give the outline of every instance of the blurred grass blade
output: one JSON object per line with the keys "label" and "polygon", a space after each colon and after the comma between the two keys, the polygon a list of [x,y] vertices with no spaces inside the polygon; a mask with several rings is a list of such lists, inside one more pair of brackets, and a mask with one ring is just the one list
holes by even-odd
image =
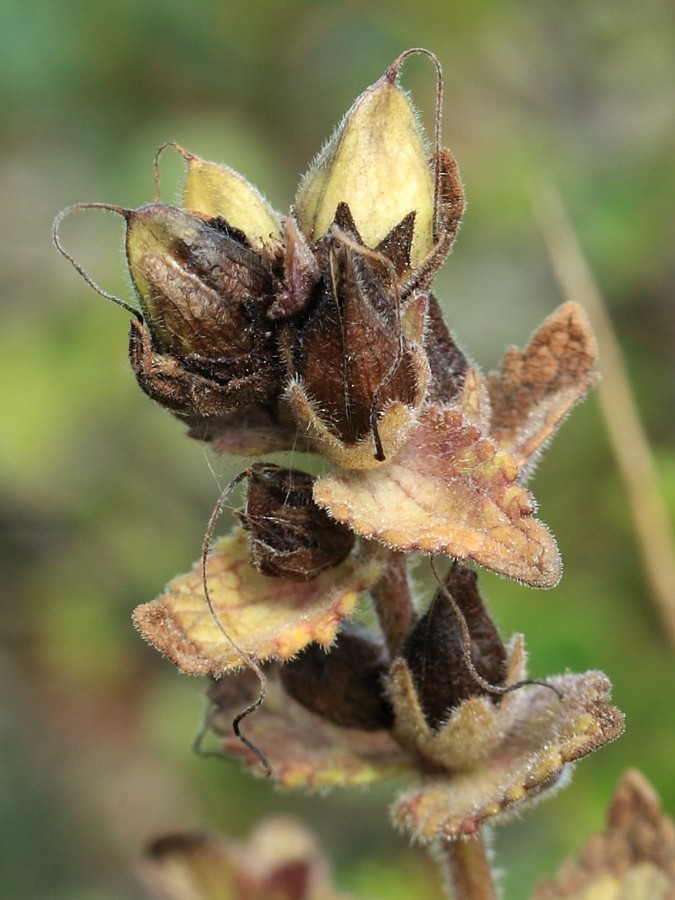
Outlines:
{"label": "blurred grass blade", "polygon": [[599,400],[611,443],[625,487],[634,528],[651,594],[671,642],[675,646],[675,550],[668,512],[662,496],[652,452],[639,416],[619,343],[600,291],[590,270],[556,188],[545,181],[533,195],[533,205],[546,245],[554,272],[566,299],[577,301],[585,307],[597,336],[600,349],[602,379],[599,389]]}

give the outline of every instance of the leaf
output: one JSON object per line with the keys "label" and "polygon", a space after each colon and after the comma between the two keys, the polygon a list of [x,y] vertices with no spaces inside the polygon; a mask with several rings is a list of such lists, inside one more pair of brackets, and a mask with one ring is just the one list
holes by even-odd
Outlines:
{"label": "leaf", "polygon": [[375,539],[403,552],[445,553],[462,560],[471,559],[489,569],[535,587],[553,587],[562,573],[556,542],[546,527],[532,516],[536,506],[529,492],[517,483],[519,472],[515,460],[471,423],[458,403],[449,407],[425,407],[407,441],[396,460],[380,468],[362,471],[335,471],[316,479],[313,498],[339,521],[348,523],[360,536]]}
{"label": "leaf", "polygon": [[[449,764],[453,758],[465,760],[461,768],[450,767],[447,777],[433,777],[401,795],[393,806],[392,815],[395,822],[407,828],[415,838],[425,842],[437,837],[452,839],[475,833],[483,822],[522,809],[528,802],[558,784],[567,765],[617,737],[623,731],[623,715],[608,703],[610,684],[601,672],[589,672],[584,675],[563,675],[548,680],[562,695],[562,701],[548,686],[538,685],[521,689],[504,697],[510,700],[501,729],[499,719],[504,703],[489,712],[495,719],[493,748],[484,756],[482,725],[471,707],[480,703],[487,714],[485,698],[468,700],[454,712],[445,727],[434,738],[439,743],[438,761],[444,753]],[[471,759],[472,747],[479,747],[482,751]],[[476,721],[482,726],[476,731]]]}
{"label": "leaf", "polygon": [[[253,715],[247,718],[244,727],[247,739],[262,750],[272,767],[271,777],[282,787],[324,790],[330,787],[371,783],[410,770],[410,761],[387,730],[368,731],[336,725],[306,709],[289,696],[275,679],[269,679],[265,702]],[[212,688],[209,693],[216,706],[209,718],[210,727],[221,736],[221,746],[226,754],[240,757],[256,773],[260,772],[260,760],[232,733],[232,722],[249,700],[249,694],[238,693],[230,684],[243,676],[228,676]]]}
{"label": "leaf", "polygon": [[519,468],[531,465],[573,406],[582,399],[599,376],[591,371],[597,356],[596,342],[584,310],[575,302],[567,302],[544,321],[523,353],[513,346],[505,354],[500,372],[491,374],[487,383],[492,409],[490,433],[500,446],[512,455]]}
{"label": "leaf", "polygon": [[204,595],[200,561],[191,572],[171,581],[164,594],[152,602],[138,607],[133,614],[134,624],[146,639],[184,672],[217,677],[246,665],[252,660],[288,659],[309,643],[331,644],[341,620],[351,614],[360,593],[368,589],[380,574],[380,565],[371,553],[349,557],[345,562],[310,581],[301,583],[260,575],[249,563],[248,543],[243,530],[235,529],[230,536],[219,539],[208,559],[208,582],[215,618],[209,609]]}

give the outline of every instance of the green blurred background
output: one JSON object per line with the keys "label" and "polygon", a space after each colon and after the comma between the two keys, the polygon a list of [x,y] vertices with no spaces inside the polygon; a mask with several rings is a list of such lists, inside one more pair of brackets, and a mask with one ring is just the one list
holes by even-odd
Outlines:
{"label": "green blurred background", "polygon": [[[0,11],[0,97],[2,104],[0,275],[2,281],[0,465],[3,595],[0,635],[0,897],[92,900],[144,896],[132,872],[146,839],[173,828],[208,827],[242,837],[268,811],[291,811],[311,824],[329,852],[340,884],[369,898],[437,898],[435,874],[424,857],[386,824],[391,786],[314,798],[279,794],[232,763],[198,759],[189,749],[203,712],[203,683],[180,675],[133,632],[129,613],[198,557],[205,524],[220,487],[239,466],[215,459],[139,392],[126,362],[127,315],[91,292],[51,246],[50,223],[58,209],[77,200],[102,200],[133,207],[153,199],[152,160],[156,147],[172,138],[204,157],[229,163],[254,181],[281,211],[291,203],[297,179],[356,95],[405,48],[423,44],[439,54],[446,76],[444,139],[460,163],[469,205],[455,252],[437,281],[451,325],[470,354],[489,369],[509,343],[521,342],[560,300],[527,194],[542,175],[557,183],[614,319],[672,517],[675,506],[675,318],[674,303],[675,15],[668,0],[573,0],[372,2],[120,0],[110,4],[89,0],[5,0]],[[579,764],[571,788],[495,834],[496,857],[509,898],[520,898],[603,821],[603,808],[623,768],[640,766],[675,811],[674,658],[646,587],[623,489],[594,396],[574,413],[547,454],[533,483],[543,517],[559,538],[567,573],[557,590],[542,594],[484,575],[483,583],[504,632],[526,631],[535,676],[598,667],[609,674],[629,726],[621,740]],[[119,219],[88,212],[65,222],[62,240],[100,284],[128,299]],[[430,123],[434,77],[427,62],[412,59],[403,74]],[[163,166],[165,200],[175,198],[181,166],[168,158]]]}

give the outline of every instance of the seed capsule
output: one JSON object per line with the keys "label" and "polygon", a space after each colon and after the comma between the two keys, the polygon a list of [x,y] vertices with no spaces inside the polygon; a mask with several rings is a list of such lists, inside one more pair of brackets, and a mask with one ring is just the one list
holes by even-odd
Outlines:
{"label": "seed capsule", "polygon": [[296,581],[310,581],[326,570],[335,567],[345,560],[354,546],[355,537],[348,528],[332,520],[312,499],[313,477],[301,471],[282,468],[273,464],[258,463],[250,467],[246,508],[237,515],[249,535],[250,562],[261,574]]}
{"label": "seed capsule", "polygon": [[150,204],[128,214],[126,249],[130,272],[139,297],[146,322],[157,349],[183,357],[193,353],[210,360],[236,356],[250,352],[255,344],[256,319],[260,318],[271,287],[270,276],[258,254],[248,247],[244,237],[221,220],[207,222],[182,210],[161,204]]}
{"label": "seed capsule", "polygon": [[280,218],[256,188],[235,170],[227,166],[207,161],[177,145],[173,145],[186,161],[187,169],[183,190],[183,207],[188,210],[195,211],[211,218],[222,217],[233,228],[242,232],[253,249],[258,250],[280,240]]}
{"label": "seed capsule", "polygon": [[[402,655],[411,671],[417,694],[428,725],[434,730],[448,719],[450,712],[472,696],[492,696],[478,683],[474,674],[467,665],[464,641],[456,610],[452,608],[443,590],[438,589],[427,613],[417,622],[404,644]],[[500,636],[489,615],[478,592],[476,573],[456,562],[450,569],[445,581],[445,586],[465,620],[470,640],[468,650],[474,667],[479,676],[491,685],[502,685],[505,676],[506,652]]]}

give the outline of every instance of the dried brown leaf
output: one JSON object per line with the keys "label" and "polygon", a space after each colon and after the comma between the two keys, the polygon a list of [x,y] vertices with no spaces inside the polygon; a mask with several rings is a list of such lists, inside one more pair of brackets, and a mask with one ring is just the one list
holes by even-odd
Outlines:
{"label": "dried brown leaf", "polygon": [[538,454],[557,429],[571,408],[582,399],[598,377],[592,370],[597,354],[596,342],[584,310],[577,303],[569,302],[559,307],[539,328],[523,352],[512,346],[505,354],[500,372],[491,374],[487,381],[492,410],[490,433],[500,446],[510,453],[519,467],[525,467],[535,462]]}
{"label": "dried brown leaf", "polygon": [[472,559],[484,567],[536,587],[553,587],[560,579],[561,567],[555,540],[544,525],[532,517],[536,506],[530,493],[516,482],[520,473],[514,459],[470,422],[459,404],[448,408],[426,407],[396,460],[380,468],[366,471],[336,471],[316,479],[313,498],[339,521],[347,523],[361,536],[377,540],[397,550],[448,554],[462,560]]}
{"label": "dried brown leaf", "polygon": [[[263,750],[272,768],[271,777],[282,787],[322,790],[335,786],[364,784],[390,777],[408,769],[410,764],[408,758],[386,730],[368,731],[336,725],[306,709],[290,697],[275,679],[270,679],[265,703],[245,723],[247,739]],[[241,676],[229,676],[212,688],[209,694],[216,705],[208,720],[212,729],[221,736],[221,748],[229,755],[240,757],[255,774],[260,774],[259,758],[232,733],[232,721],[242,710],[242,696],[232,691],[228,682]]]}

